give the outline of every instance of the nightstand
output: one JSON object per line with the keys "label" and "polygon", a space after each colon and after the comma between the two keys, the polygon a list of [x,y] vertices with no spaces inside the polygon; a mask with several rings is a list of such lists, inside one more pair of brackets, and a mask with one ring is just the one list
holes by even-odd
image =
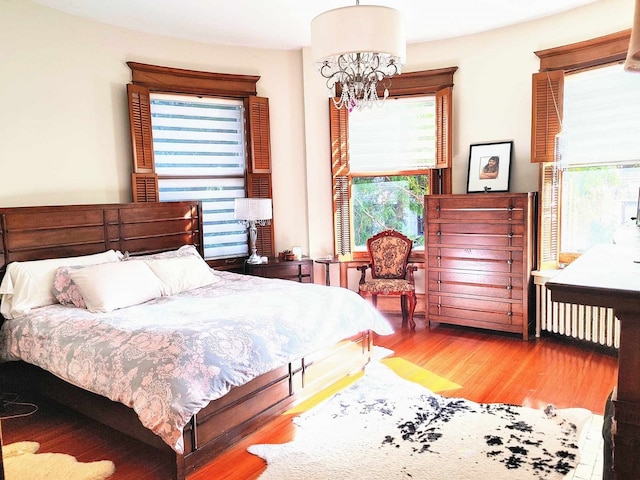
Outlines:
{"label": "nightstand", "polygon": [[254,264],[245,263],[244,273],[269,278],[276,278],[290,280],[305,283],[313,283],[313,260],[309,258],[305,257],[299,260],[288,261],[279,259],[275,257],[269,257],[268,263]]}

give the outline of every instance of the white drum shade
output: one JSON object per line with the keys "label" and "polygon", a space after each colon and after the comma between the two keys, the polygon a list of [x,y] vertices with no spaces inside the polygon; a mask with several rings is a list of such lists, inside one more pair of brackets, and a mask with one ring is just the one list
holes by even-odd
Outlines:
{"label": "white drum shade", "polygon": [[398,58],[401,65],[405,63],[406,57],[406,33],[402,13],[392,8],[380,6],[358,5],[331,10],[319,15],[312,20],[311,27],[311,38],[312,54],[314,61],[321,62],[326,58],[354,52],[368,52],[384,54]]}

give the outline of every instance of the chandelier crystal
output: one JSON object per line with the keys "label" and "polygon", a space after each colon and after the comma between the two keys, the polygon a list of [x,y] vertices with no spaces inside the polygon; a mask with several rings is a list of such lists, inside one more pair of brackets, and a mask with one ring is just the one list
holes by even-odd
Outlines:
{"label": "chandelier crystal", "polygon": [[[378,104],[388,97],[392,77],[400,74],[406,55],[406,48],[404,22],[400,12],[391,8],[379,6],[359,6],[359,0],[355,6],[339,8],[324,13],[313,19],[311,26],[311,39],[313,54],[319,73],[325,78],[329,97],[333,98],[336,108],[347,108],[349,112]],[[379,86],[385,89],[381,100],[378,91]]]}

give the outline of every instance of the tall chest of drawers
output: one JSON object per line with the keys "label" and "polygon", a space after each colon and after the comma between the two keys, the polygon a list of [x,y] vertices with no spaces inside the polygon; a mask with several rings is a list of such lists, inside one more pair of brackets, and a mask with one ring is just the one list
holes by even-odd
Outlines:
{"label": "tall chest of drawers", "polygon": [[521,334],[524,340],[528,340],[534,321],[531,272],[535,267],[536,243],[536,192],[511,194],[490,193],[425,196],[425,309],[427,321],[481,328]]}

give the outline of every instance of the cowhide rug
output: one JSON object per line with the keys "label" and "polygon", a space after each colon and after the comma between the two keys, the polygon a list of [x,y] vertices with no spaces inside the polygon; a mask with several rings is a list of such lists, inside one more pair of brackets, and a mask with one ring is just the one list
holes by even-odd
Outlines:
{"label": "cowhide rug", "polygon": [[279,445],[251,445],[248,451],[267,460],[267,468],[260,478],[264,480],[391,479],[419,479],[452,480],[456,479],[495,480],[562,479],[578,465],[578,445],[580,429],[592,413],[584,409],[555,410],[551,405],[543,411],[524,407],[502,404],[480,404],[459,398],[447,398],[433,393],[420,385],[403,379],[379,362],[372,362],[361,379],[318,406],[296,418],[297,431],[295,441]]}

